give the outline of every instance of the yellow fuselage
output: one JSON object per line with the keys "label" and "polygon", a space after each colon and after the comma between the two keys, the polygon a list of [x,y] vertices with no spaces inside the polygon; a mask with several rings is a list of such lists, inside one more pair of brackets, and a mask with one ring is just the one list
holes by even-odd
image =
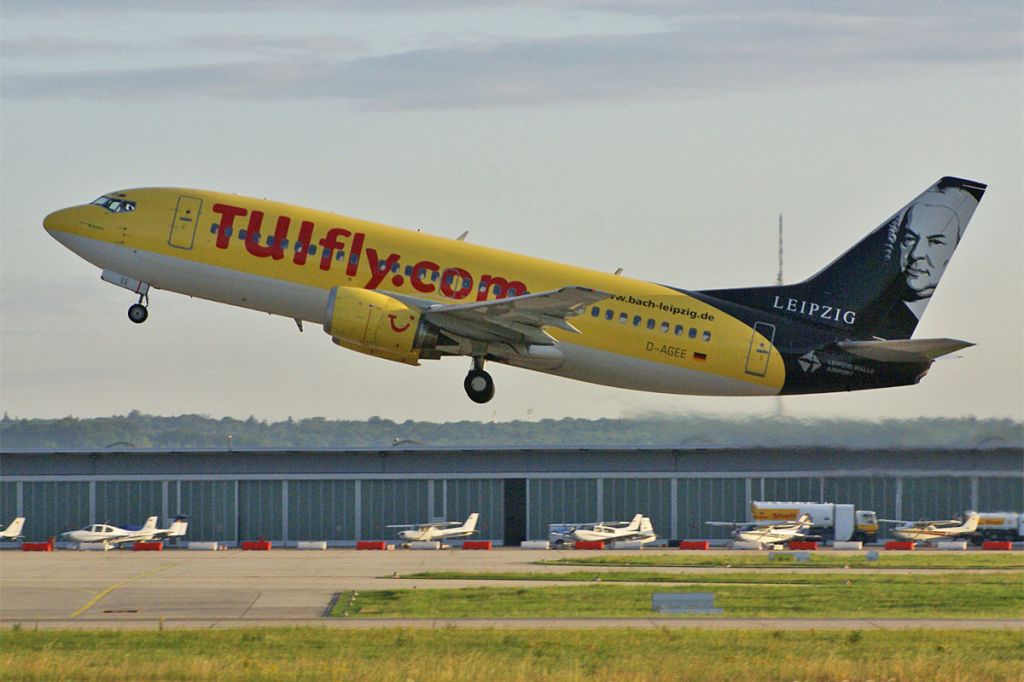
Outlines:
{"label": "yellow fuselage", "polygon": [[786,378],[782,360],[769,341],[746,324],[691,295],[657,284],[511,253],[469,243],[276,202],[208,191],[165,188],[127,190],[113,195],[135,203],[131,212],[114,212],[103,206],[89,204],[58,211],[46,218],[45,228],[57,239],[94,264],[156,287],[322,324],[328,292],[338,286],[370,289],[401,297],[443,303],[466,303],[579,286],[612,293],[613,297],[588,307],[571,322],[582,334],[551,328],[546,330],[566,349],[564,364],[543,370],[591,382],[659,392],[738,395],[776,395]]}

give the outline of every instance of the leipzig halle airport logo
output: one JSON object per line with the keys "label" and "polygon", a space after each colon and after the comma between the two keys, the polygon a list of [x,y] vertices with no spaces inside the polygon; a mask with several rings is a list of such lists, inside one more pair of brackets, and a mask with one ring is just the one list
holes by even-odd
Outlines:
{"label": "leipzig halle airport logo", "polygon": [[800,357],[798,361],[803,371],[811,373],[816,371],[823,365],[816,356],[814,351],[812,351]]}

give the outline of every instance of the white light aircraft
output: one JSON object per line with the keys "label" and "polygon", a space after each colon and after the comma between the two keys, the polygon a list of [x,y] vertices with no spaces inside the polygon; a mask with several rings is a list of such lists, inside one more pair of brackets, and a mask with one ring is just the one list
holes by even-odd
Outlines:
{"label": "white light aircraft", "polygon": [[550,535],[554,540],[555,544],[563,544],[568,542],[591,541],[599,541],[607,543],[616,542],[640,542],[646,544],[657,539],[650,519],[642,514],[636,514],[630,522],[603,522],[572,524],[560,524],[550,529]]}
{"label": "white light aircraft", "polygon": [[150,516],[146,521],[142,528],[137,530],[129,530],[106,524],[92,524],[81,529],[67,532],[62,535],[69,541],[81,543],[102,543],[107,550],[114,545],[133,542],[140,542],[178,537],[185,535],[188,524],[186,517],[181,516],[175,517],[169,528],[163,529],[156,528],[158,516]]}
{"label": "white light aircraft", "polygon": [[979,519],[978,514],[972,512],[967,514],[966,520],[962,522],[956,519],[923,521],[913,522],[899,520],[881,519],[882,522],[903,524],[893,528],[894,534],[905,540],[921,542],[951,539],[972,534],[977,530]]}
{"label": "white light aircraft", "polygon": [[443,521],[436,521],[418,524],[399,524],[385,526],[389,528],[400,528],[405,529],[398,532],[398,536],[405,541],[441,541],[461,537],[465,537],[477,532],[476,526],[480,513],[471,513],[464,523]]}
{"label": "white light aircraft", "polygon": [[0,540],[15,540],[21,537],[21,532],[25,521],[25,517],[17,517],[2,531],[0,531]]}
{"label": "white light aircraft", "polygon": [[715,526],[726,526],[732,528],[732,535],[734,539],[748,542],[764,544],[781,544],[793,540],[799,540],[807,537],[806,530],[811,527],[812,521],[809,515],[803,514],[794,522],[740,524],[729,522],[710,521],[705,523]]}

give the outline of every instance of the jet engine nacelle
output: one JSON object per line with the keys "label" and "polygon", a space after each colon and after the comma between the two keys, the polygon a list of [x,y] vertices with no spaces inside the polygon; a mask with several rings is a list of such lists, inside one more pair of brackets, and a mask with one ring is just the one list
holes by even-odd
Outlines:
{"label": "jet engine nacelle", "polygon": [[437,330],[423,319],[420,311],[384,294],[359,288],[335,287],[330,292],[325,316],[324,329],[337,345],[366,354],[412,365],[418,365],[423,350],[435,348],[438,336]]}

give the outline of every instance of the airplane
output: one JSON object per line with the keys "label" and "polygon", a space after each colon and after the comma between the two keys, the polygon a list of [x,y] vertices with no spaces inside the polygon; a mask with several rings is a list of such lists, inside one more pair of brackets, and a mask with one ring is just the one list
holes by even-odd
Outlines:
{"label": "airplane", "polygon": [[401,528],[406,529],[398,532],[399,537],[406,541],[441,541],[461,537],[465,537],[477,532],[476,526],[480,513],[471,513],[464,523],[441,521],[437,521],[418,524],[408,524],[388,525],[387,528]]}
{"label": "airplane", "polygon": [[572,524],[557,524],[549,530],[549,535],[554,538],[555,544],[564,544],[569,542],[588,541],[601,541],[606,543],[619,542],[640,542],[646,544],[657,539],[650,519],[642,514],[636,514],[630,522],[603,522]]}
{"label": "airplane", "polygon": [[808,515],[803,513],[796,521],[772,523],[748,523],[744,524],[729,522],[707,521],[707,525],[731,527],[733,539],[754,543],[767,544],[782,544],[790,541],[803,539],[808,537],[805,531],[812,526],[812,518]]}
{"label": "airplane", "polygon": [[956,538],[973,534],[977,529],[979,521],[978,513],[969,512],[964,522],[955,519],[947,520],[919,521],[915,522],[889,519],[880,519],[881,522],[903,524],[897,526],[892,529],[895,535],[905,540],[922,542]]}
{"label": "airplane", "polygon": [[142,542],[183,536],[187,531],[188,523],[185,516],[177,516],[167,529],[157,529],[158,516],[150,516],[139,530],[121,528],[107,524],[91,524],[81,529],[66,532],[62,534],[69,541],[81,543],[102,543],[105,550],[115,545],[133,542]]}
{"label": "airplane", "polygon": [[[132,323],[146,322],[151,289],[161,289],[292,318],[301,332],[304,322],[318,323],[338,346],[408,365],[453,356],[469,356],[472,365],[462,384],[471,401],[489,402],[496,389],[484,363],[495,362],[597,384],[669,394],[764,396],[861,390],[917,384],[936,359],[974,344],[954,339],[911,339],[913,333],[987,186],[970,180],[944,176],[817,274],[797,284],[726,289],[691,290],[504,252],[483,246],[272,201],[197,189],[148,188],[113,191],[86,204],[55,211],[44,218],[44,229],[59,242],[101,270],[101,279],[131,291],[139,299],[127,309]],[[621,236],[617,247],[628,248],[628,237]]]}
{"label": "airplane", "polygon": [[25,517],[16,517],[4,530],[0,531],[0,540],[16,540],[22,537],[21,532],[25,521]]}

